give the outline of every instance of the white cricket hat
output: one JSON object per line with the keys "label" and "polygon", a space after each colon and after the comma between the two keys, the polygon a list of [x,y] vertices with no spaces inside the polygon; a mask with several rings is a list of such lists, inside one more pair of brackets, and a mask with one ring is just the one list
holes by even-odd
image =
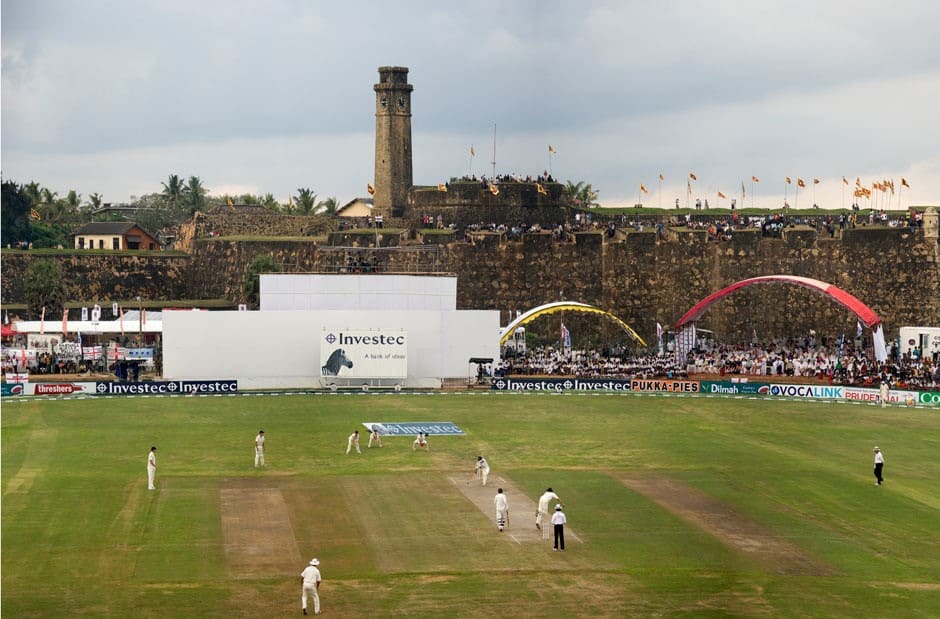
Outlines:
{"label": "white cricket hat", "polygon": [[314,558],[310,561],[310,565],[315,566],[319,565],[320,561],[316,558]]}

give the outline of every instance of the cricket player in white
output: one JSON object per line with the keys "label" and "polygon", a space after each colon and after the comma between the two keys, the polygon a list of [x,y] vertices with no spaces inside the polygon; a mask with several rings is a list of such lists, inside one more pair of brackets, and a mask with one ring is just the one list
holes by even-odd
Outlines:
{"label": "cricket player in white", "polygon": [[881,404],[882,409],[886,407],[888,402],[890,394],[890,389],[887,380],[883,380],[880,386],[880,390],[879,397]]}
{"label": "cricket player in white", "polygon": [[348,438],[348,443],[346,452],[347,456],[355,446],[356,453],[361,453],[359,445],[359,433],[356,429]]}
{"label": "cricket player in white", "polygon": [[374,443],[377,447],[382,447],[380,435],[376,426],[373,426],[370,430],[370,434],[368,444],[368,448],[372,448]]}
{"label": "cricket player in white", "polygon": [[490,472],[490,468],[485,458],[481,455],[482,456],[478,456],[475,468],[475,474],[481,476],[482,486],[486,486],[487,479]]}
{"label": "cricket player in white", "polygon": [[496,512],[496,518],[498,530],[502,533],[508,522],[508,515],[509,511],[508,504],[508,500],[502,488],[498,488],[497,494],[494,499],[494,503]]}
{"label": "cricket player in white", "polygon": [[255,467],[264,467],[264,446],[265,436],[263,430],[260,430],[255,440]]}
{"label": "cricket player in white", "polygon": [[413,444],[413,451],[419,448],[423,448],[429,451],[429,446],[427,436],[424,432],[419,432]]}
{"label": "cricket player in white", "polygon": [[156,453],[157,447],[153,445],[148,456],[147,468],[148,474],[148,490],[155,490],[155,484],[156,460],[155,451]]}
{"label": "cricket player in white", "polygon": [[548,533],[547,529],[543,529],[542,525],[545,516],[547,516],[549,512],[549,507],[552,500],[556,501],[563,506],[563,502],[561,500],[551,487],[548,487],[541,497],[539,498],[538,509],[536,516],[536,528],[543,531],[543,538],[548,538]]}
{"label": "cricket player in white", "polygon": [[302,582],[302,610],[304,615],[307,615],[307,605],[308,597],[312,597],[314,604],[314,614],[320,614],[320,603],[318,593],[318,589],[322,580],[320,572],[317,567],[319,564],[319,559],[313,558],[301,574]]}

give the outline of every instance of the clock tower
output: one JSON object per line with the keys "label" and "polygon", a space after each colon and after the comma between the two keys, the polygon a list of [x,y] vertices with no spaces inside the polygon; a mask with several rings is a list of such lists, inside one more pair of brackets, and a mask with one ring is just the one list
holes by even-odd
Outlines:
{"label": "clock tower", "polygon": [[374,195],[374,213],[401,217],[406,207],[408,192],[412,186],[411,94],[413,86],[408,83],[408,68],[387,66],[378,68],[380,78],[379,83],[374,85],[376,96]]}

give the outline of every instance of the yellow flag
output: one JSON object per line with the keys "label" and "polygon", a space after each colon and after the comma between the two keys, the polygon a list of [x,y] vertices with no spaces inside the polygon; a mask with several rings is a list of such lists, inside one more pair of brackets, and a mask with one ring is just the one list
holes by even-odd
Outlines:
{"label": "yellow flag", "polygon": [[227,204],[231,210],[235,211],[235,207],[233,202],[231,198],[227,196],[226,201],[227,199]]}
{"label": "yellow flag", "polygon": [[758,177],[754,176],[752,176],[751,179],[753,182],[758,183],[760,182],[760,179]]}
{"label": "yellow flag", "polygon": [[904,187],[910,188],[910,186],[906,180],[902,176],[901,181],[901,185]]}
{"label": "yellow flag", "polygon": [[648,194],[648,191],[643,184],[640,184],[639,188],[644,194]]}
{"label": "yellow flag", "polygon": [[30,208],[30,217],[36,221],[40,221],[41,220],[41,216],[39,212],[34,208]]}
{"label": "yellow flag", "polygon": [[553,154],[557,153],[556,149],[553,146],[549,145],[548,146],[548,151]]}
{"label": "yellow flag", "polygon": [[545,189],[541,183],[536,183],[536,185],[537,193],[545,195],[548,195],[548,193]]}
{"label": "yellow flag", "polygon": [[367,186],[367,190],[369,194],[374,196],[376,190],[375,190],[374,186],[370,183],[368,183]]}
{"label": "yellow flag", "polygon": [[717,194],[718,197],[721,198],[726,198],[725,194],[724,194],[720,191],[718,191]]}
{"label": "yellow flag", "polygon": [[797,183],[799,187],[804,187],[804,189],[806,185],[802,178],[798,178],[798,182]]}
{"label": "yellow flag", "polygon": [[691,179],[692,180],[697,180],[697,176],[693,173],[692,174],[690,171],[689,176]]}
{"label": "yellow flag", "polygon": [[438,191],[447,192],[447,187],[445,183],[438,183],[437,187]]}

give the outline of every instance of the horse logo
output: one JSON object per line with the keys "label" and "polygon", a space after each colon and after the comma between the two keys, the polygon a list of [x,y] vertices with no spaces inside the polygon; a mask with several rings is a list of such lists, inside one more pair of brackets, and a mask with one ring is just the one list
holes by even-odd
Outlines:
{"label": "horse logo", "polygon": [[321,376],[336,376],[339,374],[341,367],[353,368],[353,363],[346,356],[344,349],[335,349],[330,355],[325,365],[321,366]]}

